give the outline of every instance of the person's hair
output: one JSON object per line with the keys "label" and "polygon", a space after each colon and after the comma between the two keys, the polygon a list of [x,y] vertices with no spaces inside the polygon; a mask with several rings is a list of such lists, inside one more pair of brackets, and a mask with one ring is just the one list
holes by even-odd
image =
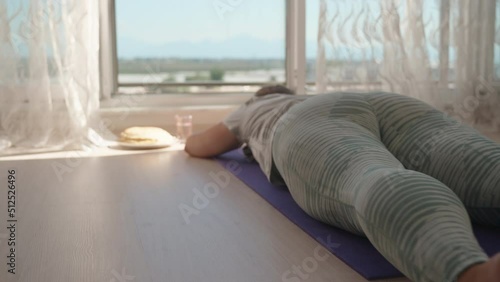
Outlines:
{"label": "person's hair", "polygon": [[248,160],[253,161],[255,160],[252,152],[248,144],[246,143],[244,144],[243,144],[241,148],[242,148],[242,151],[244,155]]}
{"label": "person's hair", "polygon": [[268,86],[265,86],[258,90],[255,94],[255,96],[262,96],[270,94],[288,94],[293,95],[296,93],[295,92],[288,88],[284,86],[280,85],[272,85]]}
{"label": "person's hair", "polygon": [[[265,86],[258,90],[254,95],[258,97],[267,95],[272,94],[282,94],[295,95],[295,92],[288,88],[284,86],[280,85],[271,85],[269,86]],[[243,152],[246,158],[250,160],[254,160],[253,154],[250,147],[245,142],[242,147]]]}

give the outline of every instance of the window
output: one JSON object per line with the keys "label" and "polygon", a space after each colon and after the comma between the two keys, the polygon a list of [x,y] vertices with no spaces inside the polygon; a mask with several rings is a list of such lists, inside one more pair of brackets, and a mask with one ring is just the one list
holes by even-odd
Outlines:
{"label": "window", "polygon": [[[118,93],[190,93],[253,92],[264,83],[284,83],[300,89],[293,81],[305,79],[309,92],[316,93],[318,38],[321,0],[196,0],[188,1],[166,0],[115,0],[118,67]],[[380,30],[377,39],[372,34],[372,29],[382,29],[381,5],[391,2],[356,0],[349,1],[332,0],[324,2],[330,6],[326,15],[330,30],[329,42],[325,41],[325,63],[323,67],[328,68],[328,85],[335,89],[363,87],[369,84],[376,88],[382,84],[381,74],[387,53]],[[447,0],[425,0],[423,14],[426,51],[430,65],[432,78],[446,85],[455,78],[455,67],[457,59],[452,30],[455,26],[459,2]],[[495,78],[500,81],[500,20],[496,20],[494,47]],[[398,14],[404,17],[413,2],[396,1]],[[496,1],[496,14],[500,16],[500,3]],[[493,59],[487,58],[483,65],[493,64]],[[402,30],[409,23],[404,19],[401,24]],[[299,58],[305,49],[305,62]],[[445,27],[443,20],[448,20],[449,28]],[[299,46],[305,42],[305,48]]]}
{"label": "window", "polygon": [[180,1],[176,0],[115,0],[116,37],[118,62],[118,93],[123,94],[134,93],[209,93],[254,91],[261,85],[267,83],[285,83],[285,19],[286,9],[284,0],[215,0],[211,1],[201,0]]}
{"label": "window", "polygon": [[[381,22],[376,20],[380,15],[380,1],[353,0],[349,1],[330,1],[312,0],[306,2],[306,43],[307,57],[306,76],[309,92],[316,92],[317,66],[318,52],[323,52],[324,58],[324,67],[328,70],[327,91],[343,90],[343,87],[353,89],[359,86],[363,91],[368,83],[379,83],[380,79],[379,74],[380,61],[383,56],[382,44],[370,38],[371,34],[366,29],[368,25],[374,27]],[[317,42],[321,37],[322,46]]]}
{"label": "window", "polygon": [[[309,90],[314,91],[314,83],[316,79],[317,57],[321,51],[324,56],[324,66],[327,70],[328,76],[327,80],[328,90],[341,90],[344,86],[350,89],[354,89],[359,85],[363,91],[368,84],[377,87],[381,82],[381,69],[384,58],[383,23],[381,5],[386,5],[391,2],[357,0],[343,1],[335,0],[331,1],[311,0],[307,2],[306,26],[307,62],[307,80],[310,86]],[[439,41],[440,1],[424,0],[423,17],[425,21],[424,31],[427,37],[427,44],[426,53],[428,54],[433,77],[439,80]],[[408,2],[402,1],[393,1],[401,20],[401,26],[403,30],[407,24],[406,16],[408,12]],[[322,45],[318,45],[318,38],[321,38]],[[321,35],[322,30],[325,34]]]}

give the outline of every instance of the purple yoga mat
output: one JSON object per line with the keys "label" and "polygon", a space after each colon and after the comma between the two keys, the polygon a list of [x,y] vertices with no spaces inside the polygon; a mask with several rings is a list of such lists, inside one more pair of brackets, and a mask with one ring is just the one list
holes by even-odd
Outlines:
{"label": "purple yoga mat", "polygon": [[[225,166],[231,161],[237,161],[241,169],[236,170],[239,172],[236,176],[266,200],[273,206],[332,253],[364,277],[369,280],[399,277],[404,276],[395,268],[381,255],[365,237],[361,237],[323,223],[314,219],[308,215],[296,204],[285,186],[277,186],[270,183],[267,179],[257,163],[246,160],[241,151],[238,149],[224,154],[216,158],[218,162]],[[500,229],[481,226],[474,226],[474,232],[480,244],[486,252],[491,256],[496,253],[500,252]]]}

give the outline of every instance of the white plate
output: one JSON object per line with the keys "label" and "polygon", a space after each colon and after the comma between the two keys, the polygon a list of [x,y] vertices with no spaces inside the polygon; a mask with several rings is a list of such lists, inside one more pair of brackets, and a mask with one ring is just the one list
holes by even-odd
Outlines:
{"label": "white plate", "polygon": [[177,143],[177,141],[165,142],[161,142],[150,144],[131,143],[121,142],[118,141],[117,144],[122,147],[129,149],[155,149],[168,147],[173,145]]}

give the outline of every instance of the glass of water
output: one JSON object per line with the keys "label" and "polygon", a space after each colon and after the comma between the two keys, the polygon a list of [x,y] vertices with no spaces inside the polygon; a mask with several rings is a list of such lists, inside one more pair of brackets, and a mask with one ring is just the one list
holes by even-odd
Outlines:
{"label": "glass of water", "polygon": [[175,116],[176,122],[176,131],[177,137],[181,142],[185,142],[188,137],[192,134],[192,115],[177,115]]}

